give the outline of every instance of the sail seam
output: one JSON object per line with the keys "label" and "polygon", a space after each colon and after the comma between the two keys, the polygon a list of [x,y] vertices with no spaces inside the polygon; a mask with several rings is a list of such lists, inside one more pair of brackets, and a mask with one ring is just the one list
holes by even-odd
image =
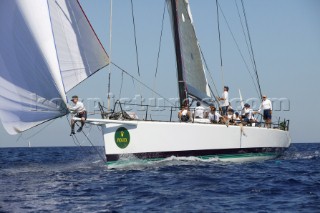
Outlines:
{"label": "sail seam", "polygon": [[[59,68],[59,71],[60,75],[63,88],[64,92],[64,94],[66,102],[64,106],[66,109],[66,105],[68,101],[66,95],[66,91],[64,82],[62,76],[60,61],[59,60],[57,48],[55,38],[53,27],[51,16],[49,1],[50,0],[47,0],[48,11],[49,15],[49,19],[50,21],[52,34],[54,46],[56,53],[57,60]],[[65,113],[62,114],[64,115],[61,115],[61,117],[67,114],[67,112]],[[60,97],[63,99],[64,99],[64,97]]]}
{"label": "sail seam", "polygon": [[[56,43],[55,36],[53,28],[52,20],[51,18],[50,5],[49,0],[47,0],[48,9],[50,24],[51,24],[51,28],[53,40],[54,45],[56,54],[56,56],[59,68],[60,75],[64,91],[65,94],[66,92],[65,85],[63,79],[61,69],[60,60],[59,60],[57,48]],[[67,97],[66,100],[67,102]]]}
{"label": "sail seam", "polygon": [[[98,42],[103,50],[104,53],[106,54],[107,58],[106,64],[99,68],[95,70],[89,72],[91,73],[84,79],[80,81],[75,85],[68,89],[68,91],[65,90],[65,94],[66,93],[72,89],[77,86],[91,76],[108,65],[109,65],[109,57],[101,42],[98,37],[93,28],[89,20],[83,10],[81,5],[79,1],[77,0],[77,2],[81,11],[90,27],[92,31]],[[59,62],[60,72],[61,76],[62,76],[60,64]],[[64,84],[64,79],[62,78],[63,86]],[[51,18],[50,16],[50,20],[51,22]],[[58,53],[57,56],[58,58]],[[83,69],[85,69],[84,67]],[[54,41],[55,43],[55,40]]]}

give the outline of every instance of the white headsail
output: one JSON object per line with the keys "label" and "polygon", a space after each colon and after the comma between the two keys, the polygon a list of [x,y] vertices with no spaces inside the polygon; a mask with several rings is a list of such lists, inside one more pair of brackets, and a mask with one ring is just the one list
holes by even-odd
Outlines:
{"label": "white headsail", "polygon": [[1,0],[0,5],[0,108],[0,116],[5,129],[11,134],[16,134],[46,121],[66,114],[66,92],[79,83],[109,63],[107,55],[90,25],[77,0]]}
{"label": "white headsail", "polygon": [[177,17],[174,17],[173,9],[171,5],[171,0],[167,0],[168,10],[171,17],[171,22],[173,27],[174,20],[172,19],[177,18],[179,37],[181,52],[182,68],[183,70],[182,74],[189,94],[198,98],[201,99],[210,97],[209,89],[201,56],[198,42],[193,24],[191,12],[189,5],[188,0],[176,0],[176,11]]}

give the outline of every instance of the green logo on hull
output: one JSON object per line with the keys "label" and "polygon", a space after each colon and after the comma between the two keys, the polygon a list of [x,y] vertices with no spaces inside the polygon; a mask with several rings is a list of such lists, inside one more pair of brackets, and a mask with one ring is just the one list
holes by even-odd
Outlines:
{"label": "green logo on hull", "polygon": [[121,127],[117,129],[115,133],[115,141],[117,146],[122,149],[126,148],[129,144],[130,140],[130,135],[127,129],[123,127]]}

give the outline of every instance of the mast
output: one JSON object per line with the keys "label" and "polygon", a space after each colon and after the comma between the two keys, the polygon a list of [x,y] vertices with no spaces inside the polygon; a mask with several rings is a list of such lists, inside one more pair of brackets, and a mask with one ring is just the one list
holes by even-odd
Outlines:
{"label": "mast", "polygon": [[170,0],[171,3],[173,24],[173,29],[175,48],[176,55],[177,69],[178,86],[180,102],[180,107],[183,107],[185,101],[188,102],[188,94],[186,85],[185,80],[183,77],[183,60],[181,50],[181,45],[180,39],[178,19],[179,19],[179,15],[177,12],[177,1],[175,0]]}

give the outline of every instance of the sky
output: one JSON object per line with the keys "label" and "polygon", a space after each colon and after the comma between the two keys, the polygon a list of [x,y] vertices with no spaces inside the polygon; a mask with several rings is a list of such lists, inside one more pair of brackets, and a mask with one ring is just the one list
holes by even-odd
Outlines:
{"label": "sky", "polygon": [[[319,128],[320,114],[316,110],[320,105],[319,93],[320,89],[320,0],[244,0],[247,18],[256,62],[263,94],[274,100],[282,100],[282,107],[275,101],[274,121],[280,118],[290,119],[290,132],[293,142],[320,142],[320,133]],[[164,98],[177,98],[176,66],[174,49],[171,28],[167,11],[165,13],[163,33],[157,78],[155,74],[161,27],[161,23],[164,4],[163,0],[133,0],[139,58],[140,76],[138,76],[130,1],[124,0],[113,1],[112,36],[112,42],[111,49],[109,44],[110,36],[109,26],[110,2],[106,0],[80,0],[81,5],[112,61],[161,94]],[[215,0],[190,0],[190,4],[197,36],[209,69],[219,92],[222,93],[223,85],[228,85],[230,89],[229,96],[232,100],[239,97],[238,91],[240,88],[244,100],[250,101],[258,98],[250,76],[234,42],[224,19],[220,16],[223,68],[221,73]],[[111,71],[111,91],[114,95],[115,99],[120,97],[130,100],[140,95],[147,99],[157,97],[151,92],[127,76],[122,77],[121,72],[112,65],[100,71],[68,93],[69,97],[76,94],[84,100],[89,112],[96,110],[95,105],[97,100],[106,104],[108,86],[108,72]],[[32,146],[74,146],[74,142],[69,135],[70,131],[67,118],[63,117],[15,136],[9,135],[0,125],[0,147],[26,147],[30,141]],[[240,49],[249,65],[248,53],[234,0],[219,1],[221,8],[236,39]],[[93,144],[98,145],[103,145],[100,129],[95,127],[88,126],[84,129],[89,134]],[[84,145],[90,145],[86,139],[79,136],[80,143]],[[160,117],[169,112],[155,112]],[[237,0],[239,7],[241,2]],[[144,113],[138,112],[140,116]]]}

